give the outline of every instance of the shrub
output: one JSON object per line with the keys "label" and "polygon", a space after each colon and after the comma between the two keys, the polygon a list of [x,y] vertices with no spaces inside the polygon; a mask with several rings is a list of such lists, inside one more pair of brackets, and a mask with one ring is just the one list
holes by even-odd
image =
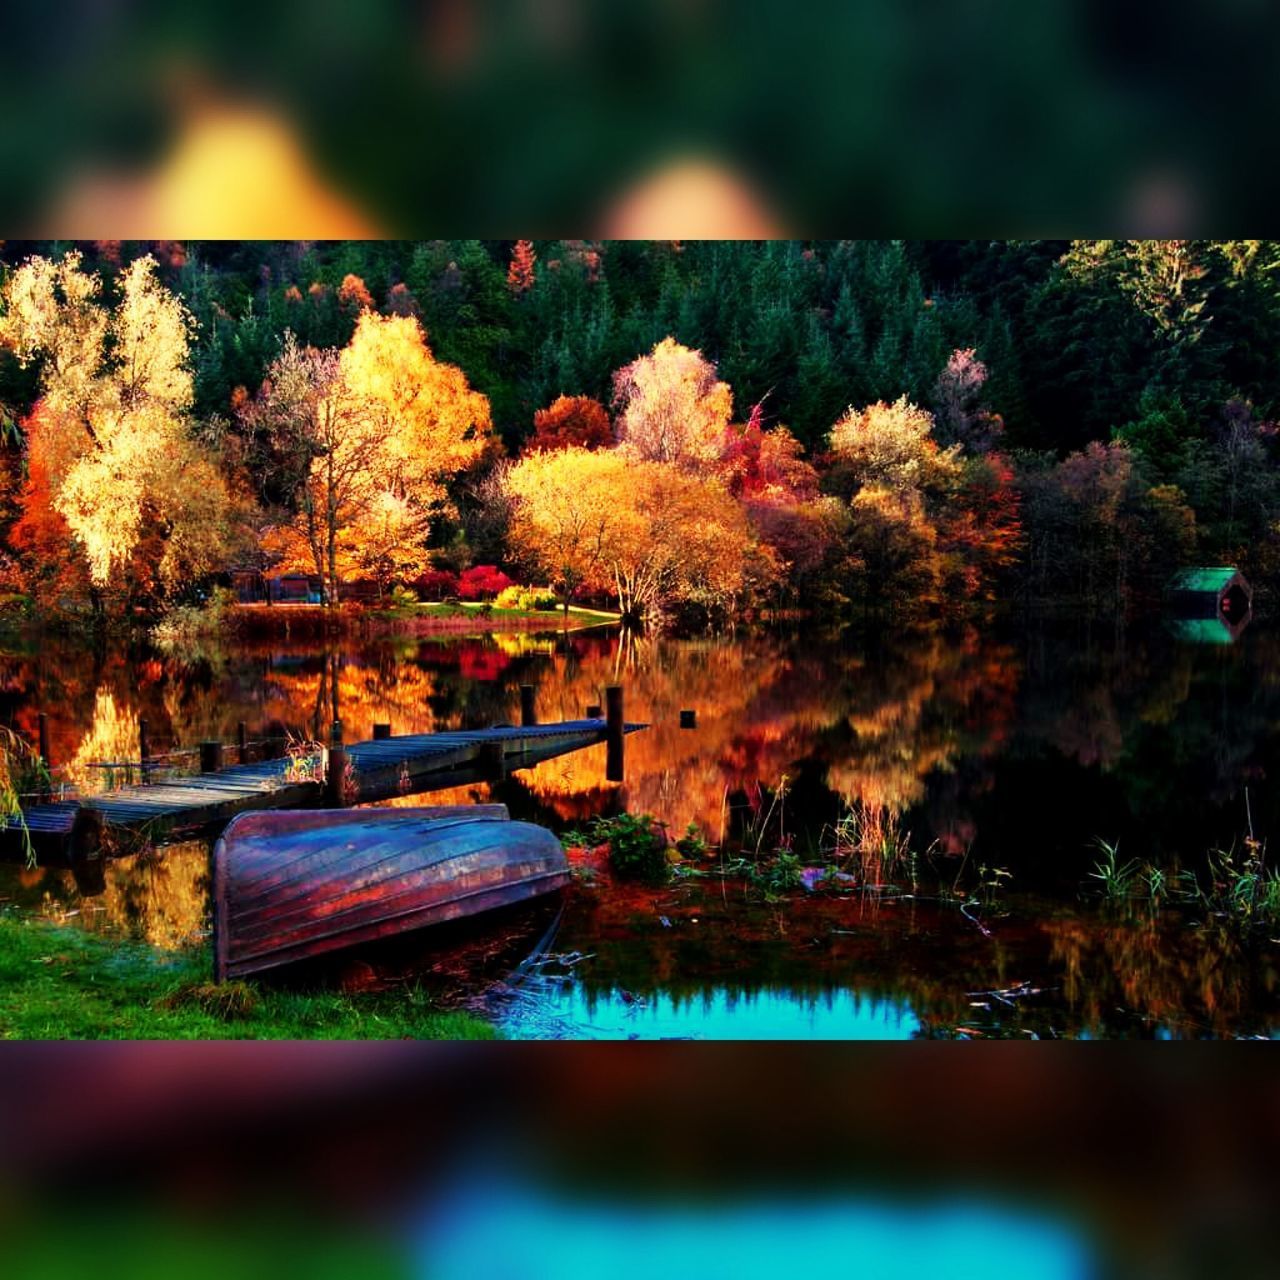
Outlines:
{"label": "shrub", "polygon": [[490,599],[514,584],[511,578],[493,565],[477,565],[463,572],[458,579],[458,595],[464,600],[472,601],[484,599]]}
{"label": "shrub", "polygon": [[420,599],[435,601],[447,600],[448,597],[456,597],[459,586],[458,575],[446,569],[432,569],[422,573],[410,583]]}
{"label": "shrub", "polygon": [[510,586],[501,591],[494,602],[496,607],[503,609],[548,611],[556,609],[558,603],[555,594],[546,588],[514,586]]}
{"label": "shrub", "polygon": [[605,824],[609,850],[609,861],[612,872],[620,879],[629,879],[651,884],[662,884],[667,880],[670,872],[665,832],[650,814],[622,814]]}

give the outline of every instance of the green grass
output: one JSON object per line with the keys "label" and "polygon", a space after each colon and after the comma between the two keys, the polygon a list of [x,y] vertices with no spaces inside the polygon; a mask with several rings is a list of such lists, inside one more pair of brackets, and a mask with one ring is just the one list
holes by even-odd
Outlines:
{"label": "green grass", "polygon": [[485,1039],[497,1034],[488,1023],[467,1013],[438,1010],[422,990],[351,994],[328,990],[305,992],[279,990],[250,983],[212,984],[207,949],[171,953],[106,939],[39,920],[0,916],[0,1039],[374,1039],[378,1038]]}

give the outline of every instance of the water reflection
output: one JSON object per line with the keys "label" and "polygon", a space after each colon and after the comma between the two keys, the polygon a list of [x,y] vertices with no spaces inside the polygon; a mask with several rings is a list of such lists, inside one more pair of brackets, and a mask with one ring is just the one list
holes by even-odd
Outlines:
{"label": "water reflection", "polygon": [[[695,821],[715,840],[739,811],[767,801],[766,788],[789,781],[777,829],[811,858],[822,830],[852,801],[894,818],[943,861],[1007,868],[1019,904],[986,940],[954,913],[903,903],[849,920],[807,921],[805,906],[757,921],[742,901],[704,906],[702,941],[654,923],[673,912],[619,900],[566,918],[566,945],[599,957],[563,994],[565,1020],[635,1034],[953,1034],[966,1027],[978,1034],[1269,1034],[1277,1024],[1276,962],[1266,939],[1246,943],[1175,918],[1114,920],[1079,898],[1096,837],[1119,840],[1125,855],[1173,866],[1252,831],[1264,841],[1280,817],[1280,793],[1264,784],[1280,767],[1280,636],[1256,623],[1230,648],[1179,643],[1163,626],[1143,635],[1098,631],[937,634],[866,643],[839,636],[761,634],[689,640],[624,638],[608,632],[428,639],[405,637],[329,650],[274,644],[212,650],[185,662],[139,649],[79,646],[62,637],[38,637],[0,649],[0,715],[34,739],[38,711],[48,712],[55,759],[85,789],[104,784],[97,762],[135,758],[139,720],[147,719],[155,751],[236,737],[236,725],[313,735],[341,717],[350,741],[370,736],[375,721],[411,733],[512,721],[519,715],[519,685],[534,684],[540,721],[577,717],[614,682],[625,686],[628,717],[652,726],[628,740],[625,782],[606,781],[604,745],[551,760],[505,779],[434,796],[441,802],[500,799],[519,817],[562,828],[619,809],[654,812],[676,834]],[[207,926],[207,846],[197,843],[107,865],[100,890],[65,870],[0,868],[0,895],[14,907],[171,947],[202,939]],[[971,1000],[966,993],[1005,989],[1029,981],[1046,994],[1017,1000],[1016,1019],[995,999]],[[641,993],[645,1002],[615,1007],[612,992]],[[697,728],[680,729],[679,710],[696,708]]]}
{"label": "water reflection", "polygon": [[788,1196],[738,1198],[716,1204],[655,1199],[623,1203],[487,1177],[457,1178],[449,1195],[436,1199],[420,1230],[419,1261],[424,1274],[445,1278],[489,1275],[534,1280],[553,1276],[561,1280],[597,1276],[603,1258],[618,1277],[666,1275],[749,1278],[825,1273],[835,1260],[856,1258],[856,1272],[885,1278],[930,1275],[961,1277],[989,1275],[995,1257],[1002,1275],[1047,1280],[1079,1280],[1096,1273],[1098,1262],[1078,1224],[990,1201],[957,1198],[916,1204],[862,1196],[803,1198]]}
{"label": "water reflection", "polygon": [[679,996],[659,989],[644,997],[627,990],[592,991],[574,982],[566,982],[547,1001],[520,1005],[501,1022],[504,1032],[512,1037],[596,1039],[805,1040],[905,1040],[919,1035],[921,1022],[903,1002],[868,999],[855,990],[837,989],[820,996],[784,989],[758,988],[744,992],[715,987],[690,996]]}

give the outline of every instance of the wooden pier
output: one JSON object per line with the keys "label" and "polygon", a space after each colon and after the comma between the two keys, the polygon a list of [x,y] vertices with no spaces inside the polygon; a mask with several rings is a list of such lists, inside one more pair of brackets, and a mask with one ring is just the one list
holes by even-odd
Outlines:
{"label": "wooden pier", "polygon": [[[613,756],[621,753],[621,736],[647,726],[594,719],[386,737],[382,725],[371,740],[342,746],[338,731],[325,759],[313,757],[302,766],[297,759],[281,758],[220,768],[198,774],[130,786],[82,799],[35,805],[24,811],[23,819],[39,862],[64,861],[95,854],[109,835],[142,838],[154,843],[214,831],[240,813],[252,810],[351,805],[502,778],[508,772],[602,742],[609,744],[611,777],[615,772]],[[0,855],[11,861],[26,854],[22,830],[17,818],[0,819]]]}

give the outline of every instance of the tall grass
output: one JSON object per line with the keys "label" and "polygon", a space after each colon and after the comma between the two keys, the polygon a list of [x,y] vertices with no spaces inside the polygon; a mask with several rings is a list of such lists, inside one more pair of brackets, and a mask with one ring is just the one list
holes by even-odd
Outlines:
{"label": "tall grass", "polygon": [[1207,916],[1244,926],[1280,924],[1280,869],[1267,865],[1265,843],[1248,837],[1240,848],[1210,850],[1200,870],[1180,869],[1170,871],[1136,859],[1120,860],[1118,845],[1101,840],[1095,842],[1100,855],[1088,877],[1098,882],[1098,892],[1109,902],[1140,903],[1156,909],[1167,902],[1201,912]]}
{"label": "tall grass", "polygon": [[30,802],[51,791],[52,783],[47,766],[36,751],[23,739],[7,727],[0,726],[0,817],[15,824],[20,833],[27,865],[35,866],[35,855],[29,832],[24,820],[22,802]]}
{"label": "tall grass", "polygon": [[859,801],[852,804],[840,818],[824,832],[822,845],[837,865],[852,871],[862,885],[869,888],[883,887],[904,876],[909,877],[914,888],[918,881],[918,859],[911,845],[910,833],[902,825],[900,819],[883,806],[872,806]]}

